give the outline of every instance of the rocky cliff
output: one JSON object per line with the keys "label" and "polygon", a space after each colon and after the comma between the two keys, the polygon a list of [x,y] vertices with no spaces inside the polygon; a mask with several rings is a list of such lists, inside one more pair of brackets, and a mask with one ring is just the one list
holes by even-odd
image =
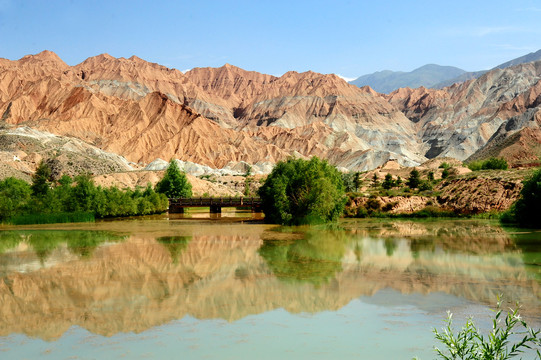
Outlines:
{"label": "rocky cliff", "polygon": [[358,88],[333,75],[289,72],[279,78],[240,69],[230,65],[217,69],[194,69],[186,74],[133,57],[116,59],[108,55],[99,55],[74,66],[65,65],[53,52],[43,52],[16,61],[2,60],[0,64],[0,112],[3,122],[11,124],[25,124],[57,134],[74,136],[107,150],[121,154],[131,161],[148,163],[158,157],[167,159],[172,157],[220,168],[230,161],[244,161],[254,164],[260,161],[274,162],[292,155],[304,157],[316,155],[329,159],[338,166],[361,169],[381,164],[390,158],[396,158],[407,166],[424,160],[422,145],[415,137],[415,130],[410,121],[392,105],[375,93]]}
{"label": "rocky cliff", "polygon": [[312,72],[299,73],[291,71],[279,77],[244,70],[228,64],[220,68],[197,68],[185,73],[143,60],[137,57],[117,58],[104,54],[90,58],[75,66],[68,66],[52,52],[46,51],[15,61],[0,59],[0,124],[26,125],[56,134],[76,137],[104,150],[122,155],[132,162],[148,164],[157,158],[168,159],[172,157],[220,169],[231,162],[245,162],[265,166],[290,156],[304,157],[317,156],[327,159],[336,166],[354,170],[367,170],[381,165],[390,159],[397,159],[401,165],[412,166],[437,156],[448,156],[464,160],[495,139],[505,138],[525,128],[539,129],[541,62],[524,64],[502,70],[496,69],[475,80],[440,90],[424,89],[399,89],[388,95],[381,95],[368,88],[358,88],[333,75],[325,75]]}

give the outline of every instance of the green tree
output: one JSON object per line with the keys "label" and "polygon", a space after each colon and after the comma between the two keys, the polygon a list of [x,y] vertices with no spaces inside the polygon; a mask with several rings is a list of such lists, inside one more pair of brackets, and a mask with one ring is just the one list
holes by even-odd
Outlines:
{"label": "green tree", "polygon": [[361,173],[359,172],[355,172],[354,175],[353,181],[355,189],[355,191],[359,191],[359,187],[360,188],[362,184]]}
{"label": "green tree", "polygon": [[74,180],[77,184],[73,187],[72,191],[71,202],[72,211],[94,211],[94,199],[97,193],[97,189],[90,175],[77,175]]}
{"label": "green tree", "polygon": [[47,163],[41,160],[35,172],[32,177],[32,183],[31,188],[33,196],[45,196],[50,189],[51,177],[51,170]]}
{"label": "green tree", "polygon": [[165,173],[163,178],[157,183],[155,188],[156,192],[165,194],[169,198],[178,198],[180,197],[187,198],[192,196],[192,186],[183,172],[181,172],[175,160],[171,159],[168,167]]}
{"label": "green tree", "polygon": [[434,182],[435,178],[434,175],[434,171],[429,171],[427,175],[427,181],[432,182]]}
{"label": "green tree", "polygon": [[393,178],[391,174],[387,173],[384,180],[382,184],[383,189],[389,190],[390,189],[394,186],[395,182],[394,183]]}
{"label": "green tree", "polygon": [[410,175],[407,180],[406,184],[409,188],[413,189],[418,188],[421,182],[420,175],[419,171],[418,170],[414,168],[410,173]]}
{"label": "green tree", "polygon": [[374,173],[372,179],[372,187],[374,187],[375,188],[379,186],[379,179],[376,173]]}
{"label": "green tree", "polygon": [[289,224],[334,221],[341,215],[345,206],[346,199],[341,175],[335,167],[314,156],[311,160],[291,159],[277,163],[259,190],[259,194],[262,200],[262,205],[267,221],[274,223]]}
{"label": "green tree", "polygon": [[524,181],[519,199],[513,204],[510,210],[506,213],[502,219],[505,222],[515,222],[522,226],[536,228],[541,228],[541,222],[539,221],[541,212],[541,169],[537,169],[531,177]]}
{"label": "green tree", "polygon": [[12,177],[8,177],[0,182],[0,219],[5,219],[15,215],[22,211],[27,205],[30,200],[32,191],[29,184],[22,180]]}

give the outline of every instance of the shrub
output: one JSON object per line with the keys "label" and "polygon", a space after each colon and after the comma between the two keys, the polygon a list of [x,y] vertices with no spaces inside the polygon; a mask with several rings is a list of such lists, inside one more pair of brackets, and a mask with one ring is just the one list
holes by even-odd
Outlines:
{"label": "shrub", "polygon": [[314,156],[311,160],[291,159],[277,163],[259,190],[259,194],[262,200],[262,207],[267,221],[275,223],[288,224],[335,221],[342,214],[346,201],[345,193],[341,175],[335,167]]}
{"label": "shrub", "polygon": [[445,169],[449,169],[451,166],[450,164],[446,162],[442,162],[439,166],[439,168]]}
{"label": "shrub", "polygon": [[502,158],[497,158],[491,157],[490,159],[471,162],[467,164],[468,168],[473,171],[484,170],[508,170],[508,164],[506,160]]}
{"label": "shrub", "polygon": [[165,173],[163,178],[156,184],[155,188],[156,192],[165,194],[169,198],[177,198],[182,197],[186,198],[192,196],[192,186],[183,172],[181,172],[175,160],[171,159],[168,167]]}
{"label": "shrub", "polygon": [[524,185],[521,191],[519,198],[506,213],[505,212],[500,221],[510,223],[517,223],[522,226],[537,228],[541,227],[541,224],[539,220],[539,214],[541,214],[541,169],[537,169],[531,177],[524,181]]}
{"label": "shrub", "polygon": [[444,179],[448,178],[450,174],[450,170],[449,172],[448,168],[444,168],[443,172],[442,170],[441,178]]}
{"label": "shrub", "polygon": [[0,181],[0,220],[3,219],[8,218],[24,210],[31,198],[31,189],[29,184],[22,180],[10,177]]}

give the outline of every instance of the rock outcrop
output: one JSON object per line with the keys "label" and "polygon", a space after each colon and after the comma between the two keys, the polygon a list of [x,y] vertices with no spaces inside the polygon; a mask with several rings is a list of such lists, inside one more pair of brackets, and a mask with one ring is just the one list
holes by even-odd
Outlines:
{"label": "rock outcrop", "polygon": [[302,157],[319,156],[342,168],[353,170],[373,169],[393,159],[406,166],[415,166],[429,158],[449,156],[463,161],[494,140],[500,142],[525,128],[539,129],[541,94],[541,62],[527,63],[504,69],[495,69],[474,80],[439,90],[421,88],[413,89],[399,89],[388,95],[378,94],[368,87],[359,88],[334,75],[325,75],[312,72],[299,73],[291,71],[279,77],[244,70],[228,64],[220,68],[196,68],[185,73],[143,60],[137,57],[117,58],[104,54],[90,58],[75,66],[68,66],[52,52],[45,51],[16,61],[0,59],[0,126],[26,125],[60,135],[76,137],[104,150],[116,153],[135,163],[148,164],[158,158],[175,159],[220,169],[231,163],[261,164],[265,167],[290,156]]}
{"label": "rock outcrop", "polygon": [[395,158],[405,165],[412,165],[425,160],[421,143],[416,139],[414,126],[403,114],[378,95],[351,85],[334,75],[288,72],[280,78],[240,69],[230,65],[217,69],[194,69],[186,74],[133,57],[117,59],[105,54],[90,58],[73,67],[68,66],[49,51],[15,61],[3,60],[0,64],[0,110],[3,122],[10,124],[26,124],[61,135],[74,136],[109,151],[116,152],[134,162],[149,163],[157,158],[168,159],[172,157],[220,169],[231,161],[255,164],[259,162],[273,163],[289,156],[307,157],[317,155],[345,168],[365,169],[382,164],[390,158]]}

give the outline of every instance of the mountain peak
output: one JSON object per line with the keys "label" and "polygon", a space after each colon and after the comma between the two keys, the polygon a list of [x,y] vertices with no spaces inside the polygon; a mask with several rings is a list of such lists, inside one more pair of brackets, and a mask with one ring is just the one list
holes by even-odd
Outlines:
{"label": "mountain peak", "polygon": [[47,50],[44,50],[40,52],[40,53],[32,55],[27,55],[21,58],[19,61],[24,62],[34,61],[45,62],[53,62],[61,64],[65,66],[67,66],[61,58],[55,53],[51,51]]}

